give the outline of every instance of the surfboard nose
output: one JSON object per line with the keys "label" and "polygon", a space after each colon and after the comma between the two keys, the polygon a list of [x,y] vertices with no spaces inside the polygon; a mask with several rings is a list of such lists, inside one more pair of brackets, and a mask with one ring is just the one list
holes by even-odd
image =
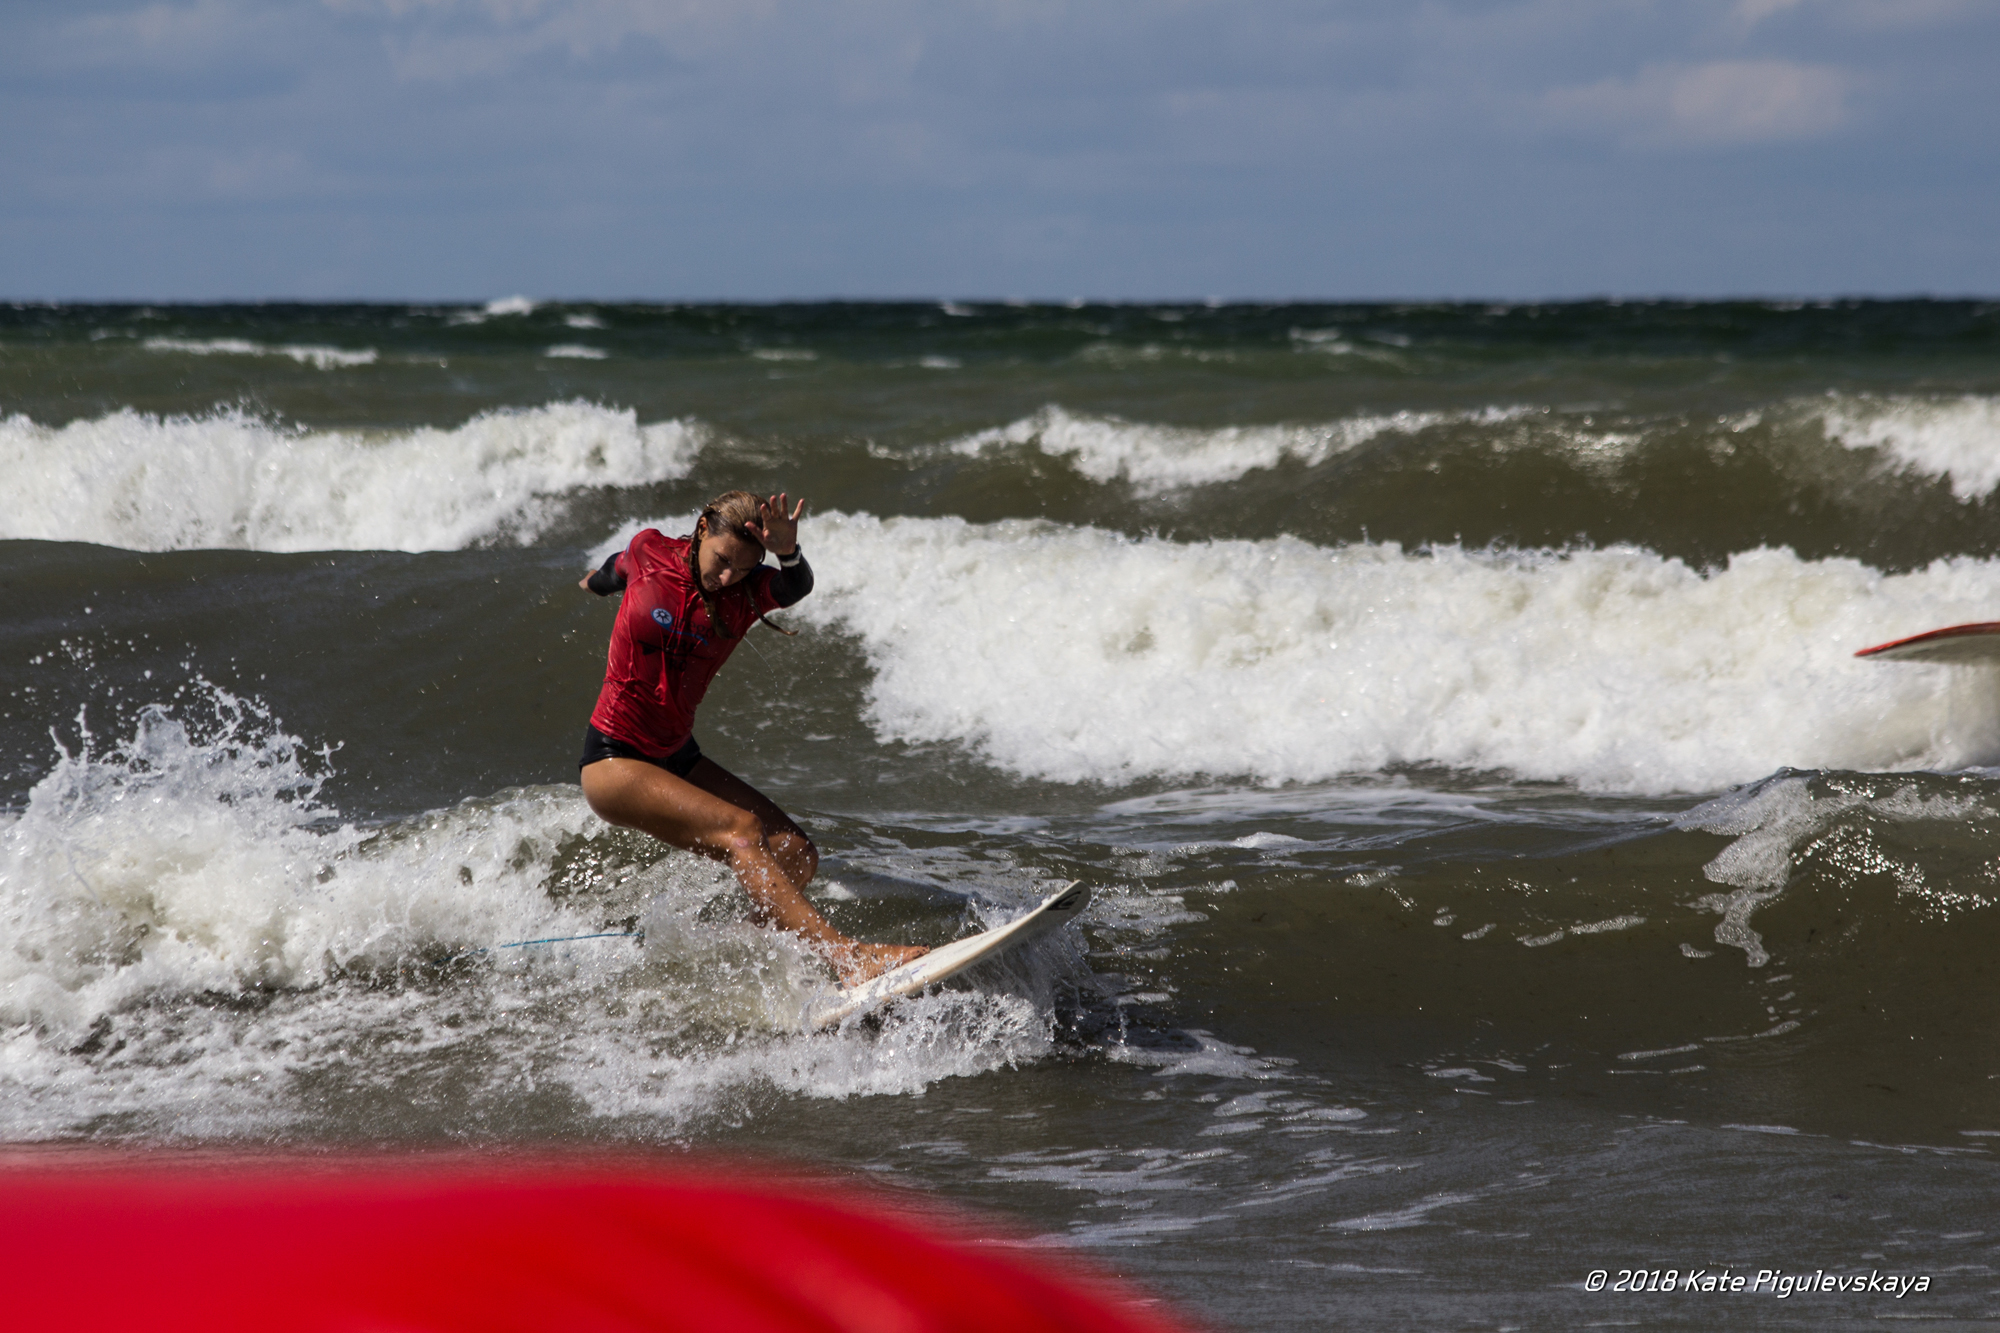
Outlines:
{"label": "surfboard nose", "polygon": [[897,997],[908,996],[960,972],[980,960],[1007,949],[1023,945],[1073,921],[1077,912],[1090,901],[1090,891],[1079,879],[1056,891],[1027,913],[1000,926],[938,946],[926,954],[859,985],[815,998],[803,1008],[801,1023],[809,1031],[837,1024],[851,1015]]}
{"label": "surfboard nose", "polygon": [[1044,910],[1052,912],[1068,912],[1080,909],[1089,900],[1089,893],[1081,880],[1073,880],[1063,889],[1045,901]]}

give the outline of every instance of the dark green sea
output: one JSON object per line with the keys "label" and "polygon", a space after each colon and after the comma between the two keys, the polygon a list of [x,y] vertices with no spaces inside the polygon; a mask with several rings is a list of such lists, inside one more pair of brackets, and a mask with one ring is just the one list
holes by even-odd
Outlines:
{"label": "dark green sea", "polygon": [[[1858,648],[2000,612],[2000,302],[1022,306],[977,303],[648,306],[513,301],[486,306],[5,306],[0,326],[0,1136],[17,1143],[348,1145],[547,1143],[754,1155],[926,1195],[1077,1250],[1183,1309],[1232,1329],[1859,1328],[1890,1318],[2000,1322],[2000,670],[1856,660]],[[812,956],[751,924],[726,873],[593,818],[575,776],[613,612],[575,580],[643,526],[684,533],[704,498],[734,486],[805,496],[815,594],[743,644],[708,697],[697,733],[706,752],[790,809],[823,850],[818,905],[851,934],[932,944],[1001,920],[1069,878],[1097,892],[1082,931],[838,1032],[804,1036],[797,1016],[828,975]],[[1617,1292],[1621,1272],[1772,1275],[1744,1293]],[[1813,1271],[1928,1277],[1905,1296],[1777,1288]],[[504,949],[516,941],[608,931],[636,936]]]}

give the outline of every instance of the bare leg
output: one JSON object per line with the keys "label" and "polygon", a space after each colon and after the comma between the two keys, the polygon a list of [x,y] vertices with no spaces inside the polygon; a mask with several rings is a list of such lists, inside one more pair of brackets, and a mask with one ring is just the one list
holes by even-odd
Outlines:
{"label": "bare leg", "polygon": [[798,934],[825,953],[846,985],[863,981],[927,951],[921,947],[863,943],[839,933],[807,901],[802,891],[817,869],[818,855],[809,838],[775,804],[720,766],[703,757],[685,780],[653,765],[631,759],[609,758],[586,765],[580,773],[584,793],[593,811],[608,822],[646,832],[671,845],[726,862],[750,897],[757,919]]}
{"label": "bare leg", "polygon": [[774,802],[743,780],[704,756],[688,775],[687,781],[703,791],[755,816],[759,823],[766,847],[781,873],[793,889],[802,893],[816,873],[819,859],[816,847],[805,832]]}

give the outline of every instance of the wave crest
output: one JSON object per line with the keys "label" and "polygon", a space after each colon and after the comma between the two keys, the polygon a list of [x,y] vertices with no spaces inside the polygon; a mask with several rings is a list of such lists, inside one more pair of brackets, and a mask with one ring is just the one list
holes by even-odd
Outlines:
{"label": "wave crest", "polygon": [[1964,503],[1981,499],[2000,487],[2000,398],[1966,395],[1946,398],[1889,397],[1844,399],[1824,410],[1823,419],[1827,436],[1851,449],[1877,449],[1923,475],[1949,478],[1955,498]]}
{"label": "wave crest", "polygon": [[285,552],[344,549],[441,550],[501,541],[530,542],[560,515],[565,494],[584,487],[644,485],[686,476],[709,434],[700,424],[679,419],[640,426],[633,411],[575,401],[483,413],[454,428],[364,433],[291,429],[233,410],[197,417],[158,417],[126,409],[95,419],[49,428],[18,415],[0,421],[0,457],[16,498],[0,515],[0,538],[82,541],[143,551],[222,548]]}
{"label": "wave crest", "polygon": [[822,514],[811,536],[820,589],[801,614],[856,633],[874,670],[869,717],[885,740],[963,742],[1007,771],[1066,782],[1237,774],[1270,782],[1313,781],[1402,765],[1435,765],[1573,782],[1588,790],[1645,793],[1716,790],[1780,768],[1956,768],[2000,759],[2000,703],[1980,674],[1855,661],[1854,648],[2000,603],[2000,561],[1963,559],[1889,577],[1849,560],[1806,561],[1784,549],[1743,552],[1713,573],[1637,548],[1515,553],[1443,547],[1412,553],[1392,544],[1321,547],[1288,537],[1187,543],[1047,524]]}
{"label": "wave crest", "polygon": [[1491,407],[1468,413],[1412,412],[1357,416],[1323,423],[1201,428],[1130,422],[1116,417],[1078,416],[1052,404],[1025,418],[967,436],[948,446],[955,452],[969,456],[1010,448],[1034,448],[1048,456],[1069,458],[1083,475],[1098,483],[1124,479],[1144,495],[1233,481],[1254,470],[1275,468],[1287,460],[1311,467],[1387,434],[1413,434],[1447,422],[1465,421],[1486,424],[1512,420],[1531,409]]}

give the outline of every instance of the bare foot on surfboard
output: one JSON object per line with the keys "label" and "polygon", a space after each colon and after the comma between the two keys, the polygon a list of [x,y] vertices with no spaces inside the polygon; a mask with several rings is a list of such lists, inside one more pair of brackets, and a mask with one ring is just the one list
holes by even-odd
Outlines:
{"label": "bare foot on surfboard", "polygon": [[843,987],[851,987],[867,981],[929,952],[925,947],[867,943],[858,941],[827,951]]}

